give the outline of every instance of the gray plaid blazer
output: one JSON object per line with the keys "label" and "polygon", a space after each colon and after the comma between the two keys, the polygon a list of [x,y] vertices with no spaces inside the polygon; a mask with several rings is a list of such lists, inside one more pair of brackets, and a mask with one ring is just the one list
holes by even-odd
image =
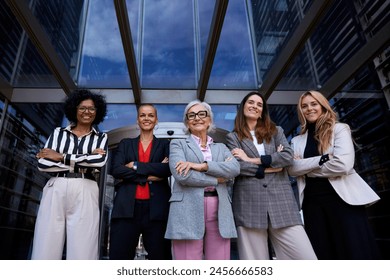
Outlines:
{"label": "gray plaid blazer", "polygon": [[[290,181],[285,167],[289,166],[293,161],[293,152],[285,136],[282,128],[278,126],[277,132],[273,137],[270,143],[264,143],[265,153],[272,157],[271,167],[282,167],[284,171],[272,173],[266,173],[263,179],[255,177],[258,165],[239,160],[240,166],[240,175],[235,178],[233,189],[233,210],[236,226],[242,226],[250,228],[265,229],[269,227],[269,223],[275,228],[280,228],[299,224],[303,224],[299,211],[297,202],[294,196]],[[227,145],[229,149],[240,148],[250,157],[255,158],[259,158],[260,156],[252,140],[246,139],[239,141],[236,133],[232,132],[227,135]],[[279,144],[284,146],[283,151],[277,153],[277,148]]]}

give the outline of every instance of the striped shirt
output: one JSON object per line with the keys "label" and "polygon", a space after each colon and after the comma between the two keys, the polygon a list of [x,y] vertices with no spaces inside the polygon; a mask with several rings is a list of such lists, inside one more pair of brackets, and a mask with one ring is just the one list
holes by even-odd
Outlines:
{"label": "striped shirt", "polygon": [[105,155],[95,154],[91,154],[93,150],[99,148],[103,149],[107,152],[107,134],[99,132],[94,128],[88,134],[78,138],[76,135],[71,132],[71,127],[70,125],[64,128],[57,127],[47,141],[44,148],[54,149],[57,152],[65,155],[64,161],[54,161],[49,159],[41,158],[38,161],[38,170],[45,172],[76,172],[74,173],[91,171],[93,169],[102,167],[106,164],[107,158],[107,153]]}

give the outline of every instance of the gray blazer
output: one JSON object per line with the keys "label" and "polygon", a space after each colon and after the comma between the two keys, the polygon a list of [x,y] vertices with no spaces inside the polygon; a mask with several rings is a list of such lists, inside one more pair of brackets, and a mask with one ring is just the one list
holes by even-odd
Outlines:
{"label": "gray blazer", "polygon": [[[212,156],[212,161],[208,161],[208,172],[201,172],[190,170],[186,176],[178,175],[175,169],[177,161],[188,161],[198,163],[204,162],[203,154],[191,136],[186,139],[177,139],[171,140],[170,147],[169,164],[174,180],[170,202],[170,208],[167,229],[165,236],[168,239],[175,239],[198,240],[203,238],[205,233],[204,208],[204,188],[208,186],[215,186],[218,193],[219,204],[218,207],[218,216],[219,230],[222,237],[227,238],[233,238],[237,236],[231,205],[231,199],[225,184],[218,184],[217,178],[233,178],[239,174],[239,164],[224,144],[218,143],[213,143],[210,145]],[[231,158],[228,162],[226,158]]]}
{"label": "gray blazer", "polygon": [[331,147],[324,153],[332,155],[331,159],[320,166],[319,163],[321,156],[306,158],[303,157],[307,139],[307,133],[294,137],[291,142],[295,153],[300,159],[294,159],[293,164],[288,169],[289,175],[297,177],[297,181],[301,206],[304,198],[305,176],[323,178],[327,178],[338,195],[347,203],[353,205],[364,205],[371,204],[381,199],[362,178],[358,174],[353,167],[355,158],[355,152],[352,139],[350,127],[346,124],[342,123],[337,123],[334,127]]}
{"label": "gray blazer", "polygon": [[[291,164],[293,160],[293,153],[281,127],[277,127],[277,132],[272,138],[270,143],[264,142],[265,154],[271,156],[271,167],[282,167],[284,171],[272,173],[265,173],[263,180],[255,177],[259,165],[239,160],[240,166],[240,174],[235,180],[233,188],[233,209],[236,225],[250,228],[265,229],[269,228],[269,221],[273,228],[280,228],[295,225],[302,224],[302,220],[299,211],[297,202],[294,196],[287,172],[285,168]],[[259,158],[260,156],[252,140],[246,139],[240,142],[235,132],[232,132],[227,135],[227,145],[229,149],[240,148],[250,157],[255,158]],[[285,147],[281,152],[277,152],[277,148],[280,144]]]}

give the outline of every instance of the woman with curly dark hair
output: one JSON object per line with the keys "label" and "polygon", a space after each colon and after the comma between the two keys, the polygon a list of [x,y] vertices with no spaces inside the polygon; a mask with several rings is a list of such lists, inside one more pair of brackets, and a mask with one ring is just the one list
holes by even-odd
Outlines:
{"label": "woman with curly dark hair", "polygon": [[52,177],[48,181],[43,189],[43,194],[36,221],[32,255],[32,259],[62,259],[64,244],[66,238],[66,259],[98,259],[98,233],[99,223],[98,186],[93,173],[106,164],[107,134],[99,132],[95,126],[104,120],[106,113],[105,97],[85,89],[72,92],[65,101],[65,114],[71,124],[66,127],[57,127],[47,141],[44,148],[40,150],[36,156],[38,160],[38,169],[43,172],[48,172]]}

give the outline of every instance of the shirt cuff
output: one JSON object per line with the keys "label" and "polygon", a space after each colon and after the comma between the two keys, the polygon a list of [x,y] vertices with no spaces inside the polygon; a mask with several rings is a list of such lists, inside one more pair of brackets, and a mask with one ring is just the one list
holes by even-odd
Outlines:
{"label": "shirt cuff", "polygon": [[271,163],[272,163],[272,159],[271,155],[264,155],[260,157],[261,159],[261,163],[265,168],[270,167]]}
{"label": "shirt cuff", "polygon": [[323,155],[322,155],[320,159],[319,164],[321,166],[326,162],[329,160],[329,155],[327,154]]}
{"label": "shirt cuff", "polygon": [[265,175],[264,170],[266,169],[261,165],[259,165],[255,175],[255,177],[259,179],[263,179]]}

